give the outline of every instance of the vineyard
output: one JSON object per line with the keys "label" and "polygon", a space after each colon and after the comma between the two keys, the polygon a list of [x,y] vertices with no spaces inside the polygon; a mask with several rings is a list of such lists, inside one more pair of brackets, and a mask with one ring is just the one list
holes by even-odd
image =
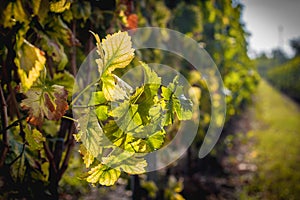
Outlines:
{"label": "vineyard", "polygon": [[[101,1],[75,0],[18,0],[12,1],[4,0],[0,6],[1,13],[0,30],[0,90],[1,109],[0,164],[0,199],[7,199],[175,199],[195,199],[218,198],[236,198],[235,187],[226,195],[217,180],[225,180],[230,173],[223,169],[222,162],[226,153],[228,138],[232,137],[232,125],[251,103],[261,80],[254,61],[249,58],[247,52],[249,35],[242,21],[243,5],[237,1],[213,0],[209,1],[197,0],[151,0],[145,1],[123,0]],[[299,101],[299,56],[273,69],[263,71],[273,85]],[[207,141],[206,133],[213,125],[219,126],[214,131],[221,129],[224,123],[224,130],[217,145],[203,158],[199,158],[199,150]],[[191,38],[203,54],[198,55],[190,43],[172,39],[171,30],[181,32],[183,38]],[[169,152],[165,154],[152,154],[168,147],[174,143],[179,150],[183,142],[188,147],[175,155]],[[162,48],[139,48],[140,41],[153,41],[149,44],[161,44]],[[183,52],[184,57],[166,50],[170,43]],[[161,28],[160,35],[156,35],[144,27]],[[205,60],[195,64],[186,58],[200,57]],[[191,132],[196,130],[190,142],[182,127]],[[226,106],[226,116],[221,116],[222,111]],[[248,193],[253,194],[253,188],[249,186]],[[212,66],[216,66],[216,71],[212,70]],[[222,106],[222,97],[226,105]],[[168,161],[175,157],[174,162]],[[220,75],[221,80],[216,81]]]}

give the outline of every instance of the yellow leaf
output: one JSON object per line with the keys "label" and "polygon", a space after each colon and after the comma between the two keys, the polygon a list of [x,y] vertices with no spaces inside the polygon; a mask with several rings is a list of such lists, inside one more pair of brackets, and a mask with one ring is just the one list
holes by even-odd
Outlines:
{"label": "yellow leaf", "polygon": [[134,57],[134,50],[132,47],[131,37],[129,36],[127,32],[120,32],[120,31],[111,35],[107,35],[105,39],[100,42],[100,37],[96,33],[91,32],[94,36],[96,40],[97,48],[97,52],[100,57],[99,59],[96,59],[96,61],[103,85],[103,92],[106,99],[111,101],[116,100],[124,99],[128,96],[128,92],[131,92],[131,87],[112,73],[116,68],[123,68],[127,66],[131,62]]}
{"label": "yellow leaf", "polygon": [[24,40],[24,41],[20,48],[17,52],[17,56],[14,61],[18,68],[18,73],[21,80],[21,83],[22,89],[25,93],[28,89],[30,89],[33,84],[38,78],[40,76],[40,72],[44,69],[44,67],[46,60],[44,53],[44,52],[39,49],[28,42],[28,41]]}
{"label": "yellow leaf", "polygon": [[66,10],[70,9],[71,2],[67,0],[61,0],[54,2],[50,2],[50,10],[51,12],[60,13],[65,11]]}
{"label": "yellow leaf", "polygon": [[132,47],[131,37],[129,36],[127,32],[122,32],[118,32],[111,35],[107,35],[105,39],[103,39],[101,45],[100,43],[100,39],[98,35],[94,33],[93,33],[96,39],[97,45],[97,51],[101,59],[97,61],[99,69],[100,74],[105,73],[109,74],[117,68],[123,68],[127,66],[131,61],[134,57],[134,50]]}
{"label": "yellow leaf", "polygon": [[99,165],[91,169],[88,173],[89,175],[86,180],[91,183],[93,183],[93,184],[98,182],[102,185],[109,186],[113,185],[118,179],[121,173],[120,170],[111,168],[105,165],[101,164],[99,164]]}
{"label": "yellow leaf", "polygon": [[123,98],[128,98],[128,94],[132,91],[132,88],[126,83],[116,76],[114,75],[105,75],[101,77],[101,79],[103,84],[102,88],[104,96],[107,100],[111,101],[125,99]]}
{"label": "yellow leaf", "polygon": [[41,132],[36,129],[31,130],[29,125],[27,126],[26,126],[24,130],[25,134],[25,138],[32,150],[39,150],[43,148],[43,144],[42,142],[46,141],[46,139],[41,133]]}
{"label": "yellow leaf", "polygon": [[80,147],[79,151],[83,156],[84,164],[86,165],[86,169],[87,168],[92,164],[94,160],[94,156],[86,149],[84,145],[81,144]]}

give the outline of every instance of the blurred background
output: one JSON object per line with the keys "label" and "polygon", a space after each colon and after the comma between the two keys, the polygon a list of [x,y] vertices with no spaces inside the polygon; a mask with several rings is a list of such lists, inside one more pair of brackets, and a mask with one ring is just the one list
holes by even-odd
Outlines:
{"label": "blurred background", "polygon": [[[90,185],[80,178],[86,170],[74,139],[60,132],[63,121],[55,122],[48,120],[43,124],[43,129],[57,165],[65,168],[61,174],[56,174],[43,153],[33,153],[26,149],[19,126],[14,125],[9,129],[11,149],[7,157],[1,157],[0,168],[0,199],[135,199],[168,199],[173,200],[192,199],[297,199],[300,195],[300,30],[298,21],[300,17],[300,1],[294,0],[281,1],[277,0],[113,0],[54,0],[25,1],[21,0],[8,1],[1,1],[0,42],[0,68],[2,105],[7,104],[9,123],[24,120],[19,104],[22,98],[17,90],[20,80],[14,60],[18,51],[18,38],[22,37],[44,52],[47,58],[46,66],[52,77],[59,79],[70,85],[80,66],[90,51],[95,48],[95,41],[89,30],[99,34],[102,39],[109,33],[151,26],[176,30],[196,40],[210,55],[219,69],[224,83],[227,107],[226,122],[220,139],[209,155],[200,160],[198,153],[210,122],[211,106],[210,98],[206,83],[202,75],[187,62],[157,49],[135,52],[141,60],[150,63],[162,63],[178,69],[198,92],[193,98],[194,104],[200,108],[200,125],[196,137],[186,153],[177,161],[164,169],[141,175],[133,175],[123,174],[116,184],[110,187]],[[1,152],[5,150],[4,134],[1,134]],[[4,116],[1,114],[1,133],[5,131]]]}

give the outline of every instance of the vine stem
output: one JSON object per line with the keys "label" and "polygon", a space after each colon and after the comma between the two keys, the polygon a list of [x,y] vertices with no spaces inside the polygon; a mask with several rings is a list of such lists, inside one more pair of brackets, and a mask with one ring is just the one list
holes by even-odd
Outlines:
{"label": "vine stem", "polygon": [[74,118],[66,116],[63,116],[61,117],[75,122],[78,122],[78,120],[74,119]]}
{"label": "vine stem", "polygon": [[21,121],[25,120],[27,116],[23,116],[23,117],[15,121],[11,124],[9,125],[5,128],[0,131],[0,134],[4,133],[6,131],[15,126],[18,126]]}
{"label": "vine stem", "polygon": [[88,85],[82,90],[80,91],[78,95],[74,98],[70,104],[71,107],[74,103],[76,103],[80,96],[90,88],[96,84],[100,81],[100,78],[98,78],[98,79]]}
{"label": "vine stem", "polygon": [[2,134],[3,134],[3,150],[1,154],[0,167],[3,166],[6,156],[9,150],[8,137],[7,131],[6,127],[8,127],[8,123],[7,106],[6,102],[2,88],[1,84],[0,86],[0,90],[1,108],[1,116],[2,126],[3,130],[4,130]]}
{"label": "vine stem", "polygon": [[72,47],[71,52],[72,50],[70,57],[71,55],[71,70],[73,75],[75,76],[77,72],[76,56],[76,36],[75,38],[76,34],[76,20],[73,20],[72,23]]}

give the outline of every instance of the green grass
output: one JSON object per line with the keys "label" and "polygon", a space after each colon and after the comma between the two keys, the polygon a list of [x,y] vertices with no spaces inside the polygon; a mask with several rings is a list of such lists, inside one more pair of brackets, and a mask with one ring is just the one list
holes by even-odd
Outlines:
{"label": "green grass", "polygon": [[253,104],[251,109],[254,110],[253,122],[254,126],[253,130],[249,134],[254,141],[251,154],[256,156],[252,159],[257,165],[258,168],[257,173],[253,181],[247,189],[247,193],[251,196],[260,199],[296,199],[300,198],[300,111],[299,106],[276,90],[263,80],[258,87]]}

